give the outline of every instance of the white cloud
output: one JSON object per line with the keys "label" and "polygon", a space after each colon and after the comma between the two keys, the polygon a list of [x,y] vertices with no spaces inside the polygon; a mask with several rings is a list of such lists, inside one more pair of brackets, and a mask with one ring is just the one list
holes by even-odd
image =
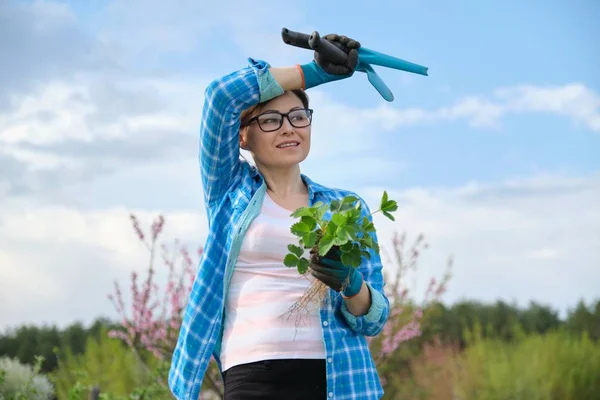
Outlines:
{"label": "white cloud", "polygon": [[110,51],[88,35],[81,27],[79,19],[68,5],[62,2],[48,1],[35,1],[33,2],[0,2],[0,54],[9,55],[10,62],[0,62],[0,110],[9,106],[8,99],[36,89],[38,84],[45,84],[57,78],[75,76],[82,71],[108,71],[116,65]]}
{"label": "white cloud", "polygon": [[495,95],[504,101],[507,112],[521,113],[528,112],[555,114],[568,117],[592,130],[600,132],[600,96],[585,85],[577,83],[560,86],[539,87],[528,85],[496,90]]}
{"label": "white cloud", "polygon": [[40,87],[38,91],[14,99],[13,107],[3,113],[0,109],[0,163],[8,165],[1,179],[2,192],[21,194],[33,191],[39,193],[53,190],[64,185],[109,173],[121,168],[155,163],[162,159],[177,158],[183,154],[196,159],[198,126],[206,79],[189,76],[185,82],[176,79],[124,78],[110,82],[101,77],[90,76],[76,80],[54,80]]}
{"label": "white cloud", "polygon": [[370,126],[385,130],[392,130],[402,127],[425,124],[429,125],[452,121],[463,121],[475,128],[492,128],[496,129],[500,127],[502,119],[511,115],[540,113],[559,115],[570,119],[574,122],[580,124],[593,131],[600,132],[600,96],[591,89],[582,84],[575,83],[548,87],[528,85],[496,89],[490,96],[471,95],[460,98],[450,105],[428,110],[416,107],[412,108],[399,108],[388,102],[372,108],[346,110],[349,115],[356,115],[357,129],[365,129]]}
{"label": "white cloud", "polygon": [[[414,237],[421,232],[425,234],[432,247],[424,255],[419,281],[424,285],[430,276],[440,277],[444,269],[446,256],[455,255],[454,277],[451,281],[446,300],[453,301],[462,297],[476,298],[491,301],[501,298],[508,301],[515,299],[523,306],[532,298],[547,303],[562,310],[573,305],[580,298],[592,299],[598,295],[597,284],[600,280],[600,206],[597,200],[600,196],[600,176],[596,175],[585,179],[559,176],[528,177],[490,184],[468,184],[460,187],[436,189],[417,188],[399,191],[390,191],[390,197],[400,201],[396,225],[380,217],[376,218],[384,242],[391,237],[392,229],[405,230]],[[376,208],[383,189],[373,188],[364,191],[372,206]]]}
{"label": "white cloud", "polygon": [[[288,4],[272,1],[263,2],[260,7],[249,7],[247,2],[240,0],[225,0],[214,2],[179,0],[168,2],[153,0],[119,0],[110,2],[106,8],[95,18],[101,27],[100,40],[119,49],[121,57],[132,61],[141,56],[151,62],[160,54],[189,54],[207,49],[211,50],[211,58],[221,60],[230,58],[234,49],[231,45],[236,46],[246,54],[253,54],[256,58],[268,51],[270,62],[276,64],[294,52],[290,46],[284,46],[278,34],[282,27],[281,15],[286,15],[284,24],[289,24],[292,29],[307,29],[303,22],[305,14],[301,8],[295,8],[291,13]],[[277,54],[273,54],[273,46],[277,46]]]}
{"label": "white cloud", "polygon": [[190,131],[195,129],[199,120],[198,109],[203,100],[204,86],[207,80],[188,80],[183,82],[167,78],[163,80],[122,78],[122,81],[105,82],[102,78],[89,77],[82,81],[58,80],[49,82],[34,93],[14,99],[14,108],[10,111],[0,114],[0,144],[13,144],[25,141],[34,144],[49,144],[71,139],[86,142],[102,138],[121,138],[133,135],[138,131],[152,129],[157,130]]}
{"label": "white cloud", "polygon": [[528,257],[535,260],[549,260],[554,259],[560,256],[560,251],[558,249],[549,247],[544,247],[533,251],[528,254]]}
{"label": "white cloud", "polygon": [[[556,176],[552,179],[534,177],[486,185],[474,184],[437,190],[433,189],[389,190],[391,197],[400,201],[396,224],[378,215],[376,221],[382,245],[389,246],[393,230],[406,231],[410,239],[423,232],[431,246],[422,256],[415,287],[411,276],[407,284],[416,295],[422,294],[430,276],[442,277],[448,256],[455,256],[453,275],[445,300],[454,301],[463,297],[492,301],[499,298],[524,304],[532,298],[563,310],[582,298],[590,299],[597,295],[597,283],[600,279],[600,252],[597,245],[600,239],[600,209],[596,199],[600,197],[600,176],[578,179]],[[147,254],[136,238],[128,218],[130,210],[120,206],[89,210],[49,206],[36,208],[14,203],[0,213],[0,241],[3,245],[0,254],[0,290],[5,304],[11,304],[11,308],[3,308],[1,318],[4,324],[13,325],[25,321],[53,321],[63,325],[78,319],[88,322],[99,315],[112,315],[112,307],[106,298],[114,279],[128,287],[130,270],[142,270],[147,264]],[[192,245],[204,243],[207,225],[201,201],[196,209],[171,209],[165,213],[167,221],[165,239],[179,238]],[[374,211],[382,192],[378,187],[359,190]],[[141,218],[143,226],[148,226],[159,210],[130,208]],[[159,268],[159,279],[164,279],[165,271]],[[17,297],[20,302],[8,301]]]}
{"label": "white cloud", "polygon": [[[0,242],[4,243],[0,251],[0,290],[2,303],[11,307],[2,307],[0,318],[3,325],[13,325],[30,321],[35,323],[48,322],[66,324],[79,320],[88,323],[99,316],[114,316],[113,308],[106,296],[113,291],[113,281],[117,280],[127,295],[129,286],[129,275],[131,271],[143,272],[147,268],[149,257],[146,249],[136,236],[128,215],[132,212],[139,218],[143,231],[148,233],[151,222],[162,210],[127,210],[121,207],[85,211],[60,207],[46,207],[34,209],[16,206],[8,210],[3,210],[0,216]],[[168,246],[177,238],[190,245],[189,249],[192,253],[205,239],[203,230],[206,225],[205,216],[202,212],[181,210],[168,213],[163,238]],[[166,278],[166,269],[160,261],[160,248],[156,265],[157,284],[163,285]]]}

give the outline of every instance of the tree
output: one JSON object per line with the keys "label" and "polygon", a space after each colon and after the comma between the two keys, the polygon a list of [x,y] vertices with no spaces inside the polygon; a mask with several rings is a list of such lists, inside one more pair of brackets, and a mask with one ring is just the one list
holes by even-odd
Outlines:
{"label": "tree", "polygon": [[[182,320],[182,314],[194,281],[196,264],[186,246],[176,239],[171,250],[164,244],[159,244],[159,238],[164,229],[165,219],[161,214],[152,223],[149,236],[142,230],[137,216],[131,215],[130,218],[136,235],[149,252],[149,264],[144,277],[140,280],[136,272],[131,273],[131,310],[129,314],[126,310],[122,291],[119,284],[115,281],[115,291],[109,297],[122,319],[121,327],[109,331],[110,337],[121,339],[131,348],[142,364],[147,365],[148,355],[152,356],[159,361],[159,368],[164,371],[170,363],[171,357],[176,344]],[[213,359],[204,378],[203,387],[212,392],[222,396],[223,390],[218,369]],[[168,270],[168,279],[161,295],[159,285],[155,282],[155,263],[159,246],[162,251],[162,259]],[[157,376],[159,385],[167,387],[166,376]],[[202,256],[203,248],[199,247],[195,255]]]}

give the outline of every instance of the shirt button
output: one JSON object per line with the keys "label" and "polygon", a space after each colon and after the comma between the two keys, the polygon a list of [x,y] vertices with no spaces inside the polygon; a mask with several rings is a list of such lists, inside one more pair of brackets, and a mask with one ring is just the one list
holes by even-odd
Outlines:
{"label": "shirt button", "polygon": [[324,321],[323,324],[324,326],[328,326],[328,322],[326,321]]}
{"label": "shirt button", "polygon": [[333,397],[333,392],[329,392],[329,396],[330,398]]}
{"label": "shirt button", "polygon": [[332,362],[332,358],[328,358],[328,362],[331,363]]}

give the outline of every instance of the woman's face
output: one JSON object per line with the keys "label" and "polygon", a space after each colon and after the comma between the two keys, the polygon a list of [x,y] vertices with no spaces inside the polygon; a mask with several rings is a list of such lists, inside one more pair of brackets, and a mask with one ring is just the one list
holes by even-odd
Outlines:
{"label": "woman's face", "polygon": [[[296,165],[303,161],[308,155],[310,148],[310,139],[311,129],[310,124],[311,116],[306,114],[301,100],[293,92],[287,92],[282,95],[271,100],[263,105],[257,115],[259,120],[254,120],[247,128],[242,130],[240,137],[241,148],[250,151],[257,165],[269,168],[284,168]],[[286,116],[277,115],[276,112],[289,113],[289,117],[296,126],[292,125]]]}

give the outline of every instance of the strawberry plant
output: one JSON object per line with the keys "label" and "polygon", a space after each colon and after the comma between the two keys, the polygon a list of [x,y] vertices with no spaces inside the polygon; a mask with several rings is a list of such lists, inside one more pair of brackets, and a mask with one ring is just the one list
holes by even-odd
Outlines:
{"label": "strawberry plant", "polygon": [[[379,255],[379,247],[370,234],[376,231],[374,224],[370,221],[369,216],[364,216],[360,200],[355,196],[347,196],[340,200],[334,200],[328,205],[322,202],[318,202],[311,206],[299,208],[290,215],[300,220],[291,226],[291,232],[298,237],[298,244],[288,244],[289,253],[284,257],[283,263],[288,267],[296,267],[300,274],[306,274],[311,263],[316,261],[316,257],[326,255],[334,246],[338,246],[341,251],[342,264],[356,268],[361,265],[363,257],[370,259],[370,250],[374,250]],[[388,198],[388,194],[384,191],[380,203],[380,208],[369,215],[373,215],[380,212],[390,220],[395,221],[392,213],[398,209],[397,202]],[[299,307],[302,307],[316,295],[325,296],[327,287],[321,281],[316,281],[309,290],[306,297],[301,300]],[[330,218],[324,219],[329,210]],[[304,256],[307,249],[309,254],[308,258]]]}

